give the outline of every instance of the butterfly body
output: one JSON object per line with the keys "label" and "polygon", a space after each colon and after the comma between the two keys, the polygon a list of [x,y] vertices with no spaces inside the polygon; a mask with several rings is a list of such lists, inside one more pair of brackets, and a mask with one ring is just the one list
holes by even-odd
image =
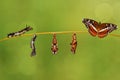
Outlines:
{"label": "butterfly body", "polygon": [[93,36],[98,36],[100,38],[106,37],[108,34],[109,33],[113,32],[112,31],[117,29],[117,25],[110,23],[103,23],[95,21],[95,20],[84,18],[82,22],[85,24],[88,29],[88,32]]}

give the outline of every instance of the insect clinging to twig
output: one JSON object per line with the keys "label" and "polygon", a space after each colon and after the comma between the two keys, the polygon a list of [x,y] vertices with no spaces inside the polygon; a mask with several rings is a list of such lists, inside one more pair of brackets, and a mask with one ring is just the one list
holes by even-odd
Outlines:
{"label": "insect clinging to twig", "polygon": [[36,54],[36,52],[35,41],[37,37],[35,33],[31,41],[30,46],[32,49],[31,56],[35,56]]}
{"label": "insect clinging to twig", "polygon": [[71,47],[71,53],[72,51],[75,55],[77,45],[77,41],[76,34],[75,32],[72,36],[72,42],[70,43]]}
{"label": "insect clinging to twig", "polygon": [[26,28],[23,29],[19,31],[11,33],[10,33],[6,36],[9,38],[22,35],[23,34],[33,29],[32,27],[26,25]]}
{"label": "insect clinging to twig", "polygon": [[58,46],[56,45],[58,45],[56,37],[56,34],[53,34],[52,46],[51,49],[54,55],[55,54],[56,54],[58,50]]}

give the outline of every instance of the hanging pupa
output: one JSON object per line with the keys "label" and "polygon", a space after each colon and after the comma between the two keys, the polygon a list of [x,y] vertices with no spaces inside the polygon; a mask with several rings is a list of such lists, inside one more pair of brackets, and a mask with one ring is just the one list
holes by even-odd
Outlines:
{"label": "hanging pupa", "polygon": [[58,45],[56,37],[56,34],[53,34],[53,37],[51,50],[53,54],[56,54],[58,50]]}
{"label": "hanging pupa", "polygon": [[77,39],[76,34],[75,32],[72,36],[72,42],[70,43],[71,47],[71,52],[73,52],[75,54],[77,46]]}
{"label": "hanging pupa", "polygon": [[37,37],[35,33],[30,43],[30,46],[32,50],[31,55],[31,57],[36,55],[36,52],[35,41]]}

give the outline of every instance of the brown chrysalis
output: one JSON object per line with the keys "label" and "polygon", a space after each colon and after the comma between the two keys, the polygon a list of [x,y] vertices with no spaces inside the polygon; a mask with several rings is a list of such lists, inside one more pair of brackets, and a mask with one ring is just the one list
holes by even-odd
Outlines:
{"label": "brown chrysalis", "polygon": [[33,29],[32,27],[26,25],[26,28],[23,29],[19,31],[11,33],[10,33],[6,36],[9,38],[22,35],[23,34]]}
{"label": "brown chrysalis", "polygon": [[30,46],[32,48],[31,57],[36,55],[36,52],[35,41],[37,37],[35,33],[31,41]]}
{"label": "brown chrysalis", "polygon": [[51,49],[54,55],[55,54],[56,54],[58,50],[57,42],[56,35],[57,34],[53,34],[52,46]]}
{"label": "brown chrysalis", "polygon": [[75,32],[72,36],[72,42],[70,43],[71,47],[71,53],[72,51],[75,55],[77,45],[77,41],[76,34]]}

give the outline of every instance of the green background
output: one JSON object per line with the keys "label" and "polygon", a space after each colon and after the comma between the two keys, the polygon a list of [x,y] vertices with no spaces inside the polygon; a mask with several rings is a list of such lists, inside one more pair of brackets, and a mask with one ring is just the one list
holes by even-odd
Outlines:
{"label": "green background", "polygon": [[[57,55],[53,55],[50,49],[52,40],[52,35],[39,35],[36,40],[37,56],[33,57],[30,57],[31,50],[30,45],[30,41],[32,36],[21,37],[7,40],[7,41],[0,42],[0,80],[120,80],[120,38],[118,37],[110,36],[110,35],[102,39],[95,37],[90,36],[89,33],[82,33],[77,35],[78,44],[75,56],[70,50],[70,45],[72,34],[58,34],[57,37],[59,50]],[[43,32],[50,31],[54,32],[55,31],[68,31],[77,30],[88,31],[82,21],[83,18],[89,18],[93,19],[97,21],[114,23],[115,24],[120,25],[120,0],[0,0],[0,38],[6,37],[8,33],[17,31],[24,28],[26,24],[31,26],[35,29],[27,33]],[[120,34],[118,27],[118,30],[111,32],[116,34]]]}

